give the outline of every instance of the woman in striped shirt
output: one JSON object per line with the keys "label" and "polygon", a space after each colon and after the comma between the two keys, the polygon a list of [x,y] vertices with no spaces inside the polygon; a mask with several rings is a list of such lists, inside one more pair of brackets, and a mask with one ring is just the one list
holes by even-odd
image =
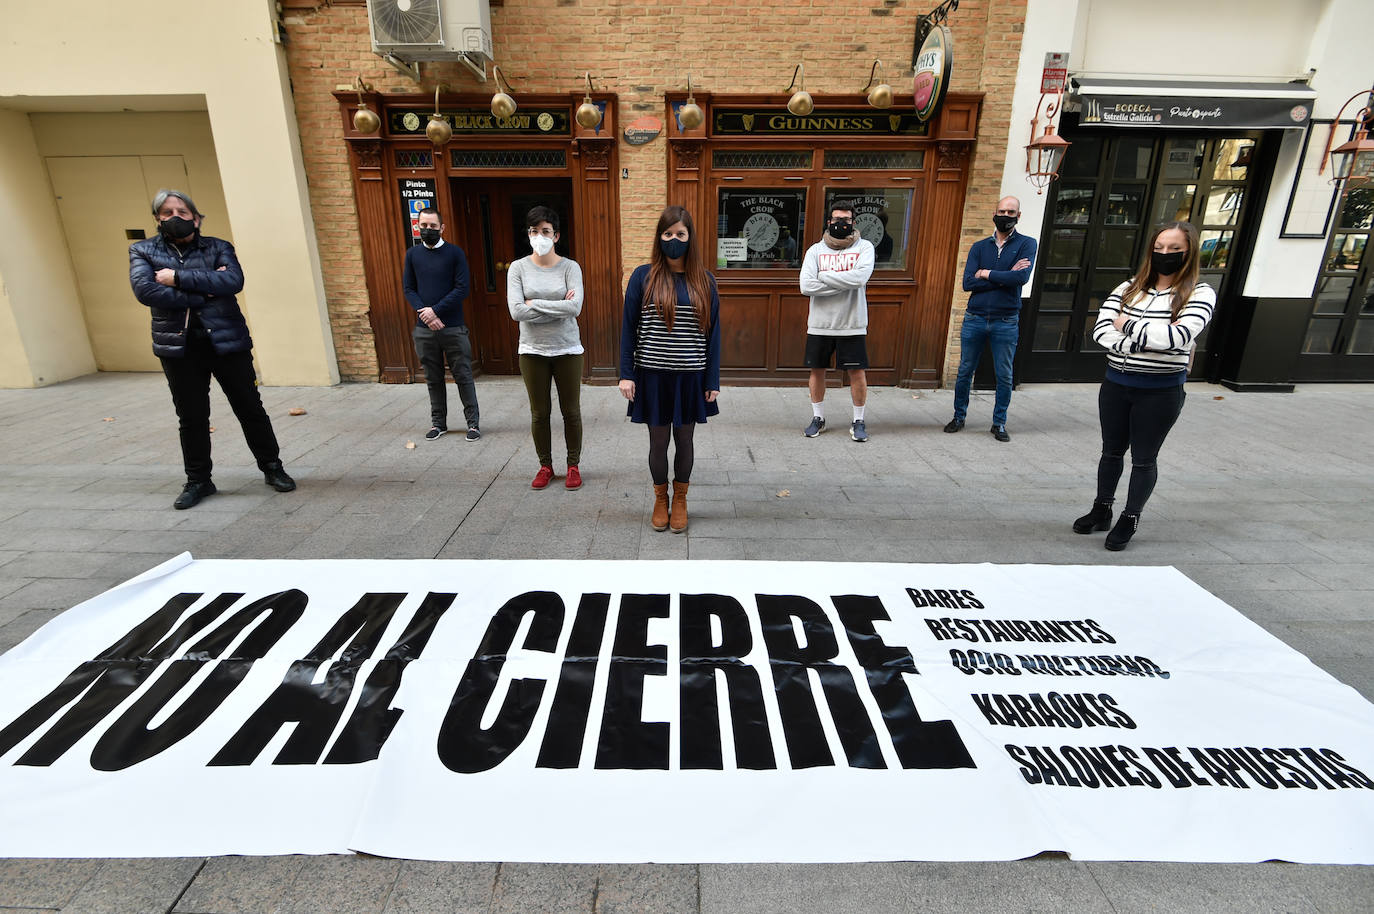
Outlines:
{"label": "woman in striped shirt", "polygon": [[[1198,230],[1188,222],[1169,222],[1156,229],[1136,275],[1116,288],[1099,307],[1093,338],[1108,350],[1106,377],[1099,391],[1099,412],[1103,445],[1098,467],[1097,496],[1090,512],[1074,521],[1073,532],[1083,534],[1110,529],[1104,545],[1110,551],[1122,551],[1138,528],[1139,516],[1157,481],[1157,454],[1180,413],[1185,399],[1184,385],[1195,342],[1212,317],[1216,299],[1215,291],[1199,279]],[[1126,503],[1115,525],[1111,526],[1112,504],[1128,447],[1133,458]]]}
{"label": "woman in striped shirt", "polygon": [[[669,529],[678,534],[687,528],[686,496],[694,460],[693,437],[695,425],[718,413],[720,355],[719,300],[714,277],[704,267],[704,256],[689,212],[680,206],[669,206],[660,216],[650,262],[635,269],[627,286],[621,340],[620,390],[629,402],[627,413],[633,422],[649,425],[649,467],[656,497],[651,521],[654,531]],[[673,494],[670,508],[668,497],[668,439],[675,444]]]}

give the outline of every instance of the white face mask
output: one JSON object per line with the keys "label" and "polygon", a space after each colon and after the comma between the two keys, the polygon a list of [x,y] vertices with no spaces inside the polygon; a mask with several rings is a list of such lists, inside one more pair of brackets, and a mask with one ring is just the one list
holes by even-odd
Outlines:
{"label": "white face mask", "polygon": [[539,256],[543,256],[549,253],[554,247],[554,240],[547,236],[541,234],[537,235],[529,236],[530,244],[535,254]]}

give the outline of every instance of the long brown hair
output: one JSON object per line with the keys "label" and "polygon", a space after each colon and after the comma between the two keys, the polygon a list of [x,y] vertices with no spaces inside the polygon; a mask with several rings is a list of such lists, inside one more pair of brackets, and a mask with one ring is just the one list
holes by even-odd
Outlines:
{"label": "long brown hair", "polygon": [[1176,320],[1190,299],[1198,280],[1200,265],[1199,238],[1198,230],[1189,222],[1174,221],[1162,224],[1155,229],[1147,242],[1140,266],[1121,297],[1123,302],[1127,302],[1148,289],[1153,289],[1159,275],[1152,265],[1152,254],[1156,240],[1163,232],[1176,229],[1184,233],[1188,246],[1187,257],[1175,280],[1173,301],[1171,307],[1171,319]]}
{"label": "long brown hair", "polygon": [[689,236],[687,251],[683,259],[685,278],[689,299],[703,333],[709,333],[710,309],[712,298],[713,280],[704,265],[701,240],[698,236],[690,213],[681,206],[668,206],[661,214],[654,234],[646,292],[653,303],[659,316],[670,329],[673,325],[677,301],[676,288],[671,268],[659,242],[662,234],[670,227],[680,221],[687,228]]}

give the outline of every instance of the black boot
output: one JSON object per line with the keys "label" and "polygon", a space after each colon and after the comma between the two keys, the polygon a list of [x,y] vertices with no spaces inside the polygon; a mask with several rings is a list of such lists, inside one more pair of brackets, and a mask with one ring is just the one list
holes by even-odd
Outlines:
{"label": "black boot", "polygon": [[1108,534],[1105,540],[1105,548],[1110,551],[1122,551],[1132,538],[1138,527],[1140,515],[1124,513],[1119,516],[1117,521]]}
{"label": "black boot", "polygon": [[1073,532],[1080,534],[1086,534],[1108,530],[1111,524],[1112,516],[1111,501],[1095,501],[1090,512],[1076,519],[1073,523]]}
{"label": "black boot", "polygon": [[193,481],[186,482],[182,491],[174,502],[173,507],[178,510],[185,510],[193,507],[206,497],[215,494],[217,489],[211,480]]}
{"label": "black boot", "polygon": [[280,492],[289,492],[296,489],[296,483],[285,471],[283,465],[280,461],[274,461],[263,466],[264,477],[265,483]]}

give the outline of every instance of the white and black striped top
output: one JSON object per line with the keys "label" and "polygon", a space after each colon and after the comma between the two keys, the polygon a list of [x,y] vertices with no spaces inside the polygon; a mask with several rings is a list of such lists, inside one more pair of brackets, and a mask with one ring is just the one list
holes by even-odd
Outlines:
{"label": "white and black striped top", "polygon": [[641,310],[634,360],[637,367],[678,371],[698,371],[706,368],[706,336],[702,331],[695,312],[690,304],[677,303],[673,326],[670,330],[652,302],[646,302]]}
{"label": "white and black striped top", "polygon": [[[1117,371],[1150,375],[1168,375],[1186,371],[1190,355],[1197,339],[1212,318],[1216,302],[1216,293],[1210,285],[1199,281],[1177,320],[1172,319],[1173,290],[1147,290],[1137,295],[1129,302],[1123,302],[1121,297],[1129,284],[1123,281],[1104,301],[1099,310],[1093,333],[1094,340],[1107,349],[1109,366]],[[1114,328],[1113,322],[1121,314],[1128,318],[1120,332]]]}

